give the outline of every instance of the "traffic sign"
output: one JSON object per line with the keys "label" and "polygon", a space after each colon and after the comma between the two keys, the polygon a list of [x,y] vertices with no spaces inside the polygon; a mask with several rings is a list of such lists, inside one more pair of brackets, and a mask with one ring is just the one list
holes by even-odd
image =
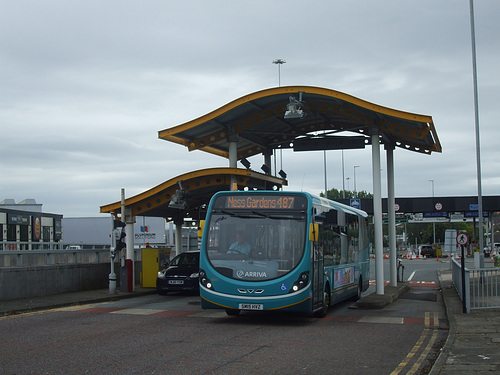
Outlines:
{"label": "traffic sign", "polygon": [[435,204],[435,208],[437,211],[441,211],[443,208],[443,207],[442,203],[439,202]]}
{"label": "traffic sign", "polygon": [[351,200],[350,198],[350,206],[357,209],[361,209],[361,200],[356,198],[352,198]]}
{"label": "traffic sign", "polygon": [[467,244],[469,241],[469,237],[467,233],[463,233],[463,232],[458,234],[456,240],[457,238],[457,243],[462,246]]}

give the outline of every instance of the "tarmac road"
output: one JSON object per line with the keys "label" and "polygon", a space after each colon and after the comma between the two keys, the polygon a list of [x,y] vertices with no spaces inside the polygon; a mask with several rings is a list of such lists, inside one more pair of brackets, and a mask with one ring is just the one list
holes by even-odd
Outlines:
{"label": "tarmac road", "polygon": [[[237,317],[228,317],[223,310],[200,310],[197,296],[170,296],[147,295],[134,298],[82,306],[73,306],[0,318],[3,346],[8,342],[8,350],[0,351],[0,373],[5,374],[59,374],[76,373],[141,374],[281,374],[286,373],[309,374],[388,374],[395,370],[405,373],[415,365],[417,373],[427,373],[447,335],[447,327],[442,303],[437,296],[435,301],[428,300],[430,294],[440,295],[435,289],[421,289],[404,294],[388,307],[380,310],[368,310],[352,309],[353,303],[342,303],[333,307],[325,318],[321,319],[280,314],[243,313]],[[426,298],[415,296],[425,292]]]}
{"label": "tarmac road", "polygon": [[[241,372],[288,373],[314,373],[320,370],[330,374],[369,373],[419,374],[442,375],[500,373],[500,316],[497,309],[480,309],[464,315],[461,302],[453,286],[447,260],[439,260],[446,265],[439,272],[439,285],[414,281],[396,288],[386,286],[384,295],[365,294],[359,304],[380,307],[376,311],[352,310],[349,303],[336,305],[324,319],[318,320],[293,316],[243,314],[239,317],[227,317],[224,313],[200,311],[197,297],[157,296],[154,290],[137,287],[134,292],[110,295],[108,290],[94,290],[0,302],[0,329],[2,333],[0,344],[0,374],[10,374],[111,373],[129,374],[146,373],[179,373],[194,366],[199,374],[222,374],[232,372],[235,367]],[[413,263],[417,270],[427,270],[434,263],[422,264]],[[438,310],[443,299],[447,320]],[[436,302],[432,301],[432,293],[436,293]],[[242,350],[246,345],[251,351]]]}

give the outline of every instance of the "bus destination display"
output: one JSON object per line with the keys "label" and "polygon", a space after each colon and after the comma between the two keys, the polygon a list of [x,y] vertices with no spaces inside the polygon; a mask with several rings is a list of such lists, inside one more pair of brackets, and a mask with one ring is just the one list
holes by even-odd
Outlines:
{"label": "bus destination display", "polygon": [[226,204],[226,208],[230,208],[235,209],[235,208],[246,209],[294,209],[295,196],[257,196],[253,195],[251,196],[231,196],[227,197]]}

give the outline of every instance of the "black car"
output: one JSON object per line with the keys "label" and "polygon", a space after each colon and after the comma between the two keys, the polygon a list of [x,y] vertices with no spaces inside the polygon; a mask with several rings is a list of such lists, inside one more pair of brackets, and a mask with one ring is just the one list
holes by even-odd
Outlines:
{"label": "black car", "polygon": [[158,272],[156,286],[158,294],[166,294],[169,292],[184,292],[199,293],[199,267],[200,251],[188,251],[178,255],[169,262],[166,268]]}
{"label": "black car", "polygon": [[419,249],[420,253],[420,256],[435,257],[436,257],[436,249],[431,245],[421,245]]}

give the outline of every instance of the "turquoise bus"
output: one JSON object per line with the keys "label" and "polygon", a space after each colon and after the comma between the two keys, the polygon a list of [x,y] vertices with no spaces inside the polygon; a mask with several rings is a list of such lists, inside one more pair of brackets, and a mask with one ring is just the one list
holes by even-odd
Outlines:
{"label": "turquoise bus", "polygon": [[359,299],[362,292],[367,290],[369,285],[369,246],[367,222],[367,214],[363,211],[323,198],[303,192],[261,191],[227,191],[214,194],[208,207],[202,235],[200,260],[200,285],[201,307],[205,309],[224,309],[228,315],[237,315],[242,311],[264,311],[277,310],[308,314],[320,317],[325,316],[330,305],[346,299]]}

